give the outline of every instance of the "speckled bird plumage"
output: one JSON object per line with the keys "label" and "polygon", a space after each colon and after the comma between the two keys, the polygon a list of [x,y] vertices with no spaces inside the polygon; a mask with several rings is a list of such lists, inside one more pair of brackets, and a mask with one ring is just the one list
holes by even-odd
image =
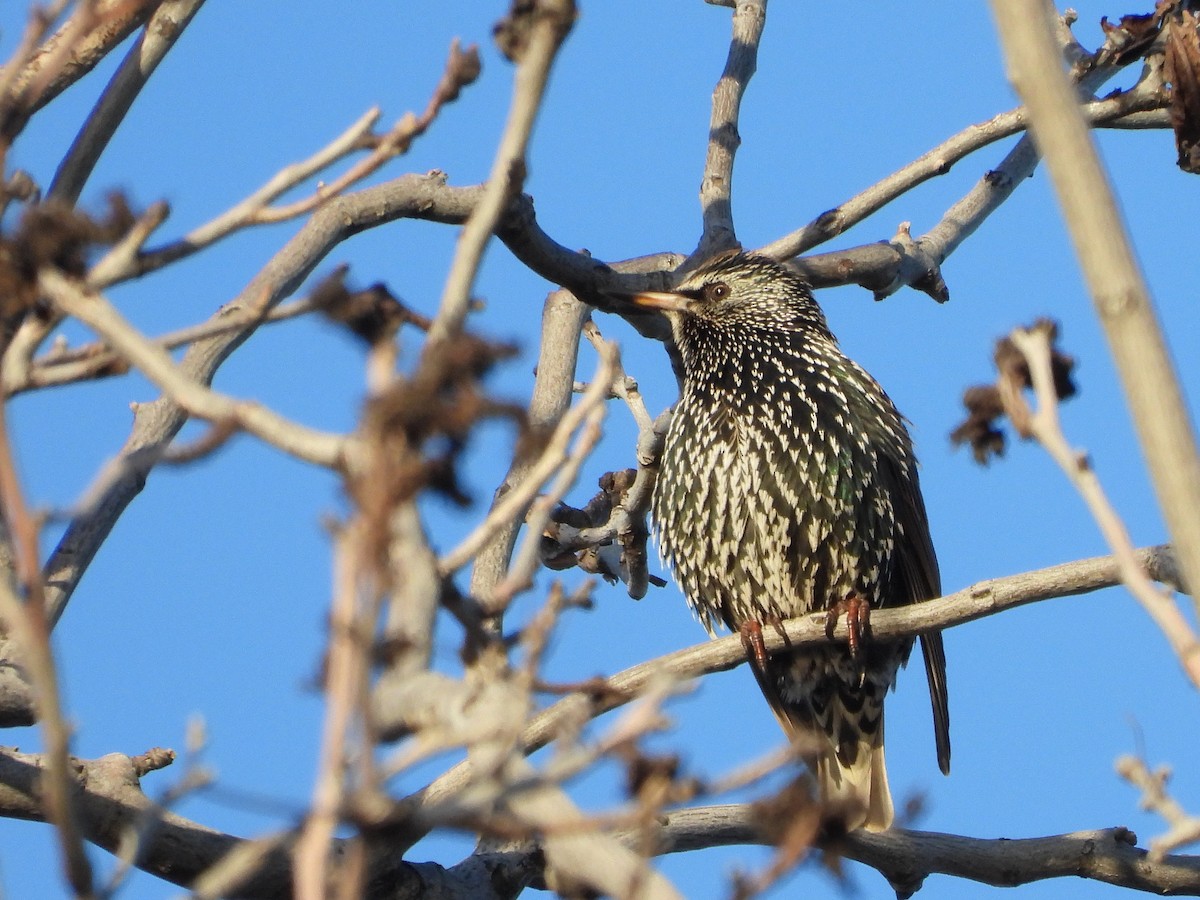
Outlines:
{"label": "speckled bird plumage", "polygon": [[[880,610],[939,596],[940,582],[909,435],[900,414],[874,379],[841,351],[810,291],[794,273],[768,258],[734,252],[713,259],[687,277],[669,299],[655,294],[670,320],[684,369],[684,384],[665,442],[652,510],[661,553],[672,568],[691,607],[711,633],[719,623],[736,630],[747,621],[767,623],[825,609],[853,594]],[[848,827],[887,828],[893,820],[883,761],[883,699],[912,650],[913,639],[868,642],[857,660],[843,643],[775,655],[761,675],[765,695],[788,734],[810,746],[808,755],[825,800],[845,806]],[[948,771],[949,751],[944,665],[940,633],[922,635],[934,713],[939,762]]]}

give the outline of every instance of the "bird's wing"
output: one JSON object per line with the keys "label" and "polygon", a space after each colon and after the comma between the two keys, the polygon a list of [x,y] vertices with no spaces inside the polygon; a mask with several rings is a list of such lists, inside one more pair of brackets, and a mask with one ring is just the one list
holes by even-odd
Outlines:
{"label": "bird's wing", "polygon": [[[897,604],[907,604],[935,598],[942,594],[938,564],[929,531],[927,515],[921,493],[915,463],[909,453],[899,459],[884,453],[881,473],[889,489],[898,523],[902,528],[902,533],[898,534],[894,557],[897,567],[893,575],[894,594]],[[941,771],[948,774],[950,761],[949,716],[945,655],[940,631],[929,631],[920,636],[932,707],[938,761]]]}

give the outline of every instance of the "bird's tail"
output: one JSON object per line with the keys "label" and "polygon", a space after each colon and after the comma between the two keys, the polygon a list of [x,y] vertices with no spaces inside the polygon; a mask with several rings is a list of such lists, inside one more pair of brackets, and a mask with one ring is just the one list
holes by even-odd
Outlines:
{"label": "bird's tail", "polygon": [[820,800],[832,811],[836,811],[843,820],[848,831],[861,827],[869,831],[876,832],[887,830],[893,823],[894,809],[887,777],[882,741],[863,735],[850,762],[842,758],[828,739],[814,765]]}
{"label": "bird's tail", "polygon": [[841,819],[847,831],[862,828],[875,832],[887,830],[894,821],[894,808],[885,767],[883,701],[895,670],[872,672],[856,683],[826,668],[827,656],[797,654],[781,663],[772,662],[765,673],[754,670],[771,708],[816,777],[818,798],[831,814]]}

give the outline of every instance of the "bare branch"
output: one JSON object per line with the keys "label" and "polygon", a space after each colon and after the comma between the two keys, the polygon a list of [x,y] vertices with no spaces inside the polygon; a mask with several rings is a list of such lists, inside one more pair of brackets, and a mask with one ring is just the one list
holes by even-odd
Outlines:
{"label": "bare branch", "polygon": [[[948,210],[936,226],[920,238],[912,239],[905,223],[892,241],[796,260],[793,264],[815,288],[855,282],[873,291],[880,300],[907,284],[924,291],[940,302],[950,298],[939,267],[1010,195],[1035,169],[1040,157],[1028,134],[965,195]],[[1164,105],[1162,83],[1157,66],[1147,66],[1135,88],[1086,105],[1088,118],[1115,116]],[[955,155],[944,159],[936,150],[882,182],[890,187],[876,198],[872,188],[848,202],[854,216],[865,216],[918,182],[905,186],[910,177],[924,179],[947,170]],[[810,225],[762,249],[769,254],[783,259],[800,246],[810,246],[846,229],[858,218],[843,220],[839,207],[822,215]],[[1095,65],[1090,58],[1072,69],[1082,91],[1094,91],[1137,56],[1115,57]],[[947,142],[962,156],[974,149],[970,129]],[[1068,29],[1061,28],[1057,40],[1066,56],[1079,55],[1078,47]],[[1018,110],[1000,117],[1003,127],[1014,127],[1028,115]]]}
{"label": "bare branch", "polygon": [[[264,316],[281,300],[295,290],[334,246],[357,232],[407,216],[437,221],[462,222],[479,196],[480,188],[449,188],[441,175],[404,176],[388,183],[335,198],[322,205],[233,301],[213,315],[211,322],[228,322],[232,317],[248,315],[247,323],[191,344],[179,366],[182,374],[199,384],[209,384],[221,363],[254,332]],[[48,618],[52,625],[59,620],[82,576],[119,517],[142,489],[145,479],[188,418],[184,410],[166,397],[136,407],[133,430],[114,463],[106,466],[100,483],[90,492],[95,500],[73,519],[45,566]],[[26,331],[23,326],[14,338],[11,354]]]}
{"label": "bare branch", "polygon": [[1117,773],[1142,791],[1141,807],[1161,815],[1171,827],[1166,834],[1150,839],[1150,863],[1161,863],[1168,852],[1181,846],[1200,841],[1200,818],[1189,814],[1166,792],[1166,784],[1171,771],[1165,766],[1152,773],[1141,759],[1131,756],[1123,756],[1116,761]]}
{"label": "bare branch", "polygon": [[[552,568],[561,569],[577,564],[586,571],[625,581],[629,595],[635,599],[643,598],[651,580],[663,585],[662,580],[650,576],[647,569],[647,551],[648,529],[646,523],[663,442],[671,413],[666,412],[656,421],[650,417],[635,380],[628,376],[618,362],[613,381],[612,395],[625,401],[638,427],[636,455],[638,467],[631,482],[627,472],[609,472],[600,480],[601,492],[581,510],[567,508],[559,510],[545,529],[541,549],[542,562]],[[603,339],[594,323],[590,321],[584,325],[584,334],[593,345],[602,346]]]}
{"label": "bare branch", "polygon": [[733,31],[725,67],[714,91],[707,152],[700,192],[703,220],[703,233],[694,255],[698,259],[709,257],[717,252],[737,245],[732,213],[731,196],[734,159],[740,140],[738,122],[741,100],[757,65],[757,54],[766,20],[766,0],[738,0],[732,19]]}
{"label": "bare branch", "polygon": [[[643,857],[612,837],[589,827],[586,818],[560,789],[547,783],[522,792],[508,800],[514,812],[537,833],[543,834],[548,887],[561,893],[575,893],[583,885],[613,897],[672,900],[682,897],[664,877],[651,868]],[[515,760],[510,780],[516,781],[532,772],[532,768],[525,760]]]}
{"label": "bare branch", "polygon": [[73,801],[69,752],[70,734],[62,708],[58,676],[54,661],[39,561],[40,528],[27,507],[10,443],[6,404],[0,403],[0,510],[13,542],[17,576],[26,599],[23,603],[18,597],[8,571],[0,572],[0,621],[5,632],[12,635],[34,693],[46,754],[46,778],[43,787],[48,818],[55,826],[67,882],[78,897],[90,896],[93,887],[92,870],[83,845]]}
{"label": "bare branch", "polygon": [[[899,829],[877,834],[857,832],[827,850],[874,867],[909,893],[929,874],[939,873],[1000,886],[1010,886],[1053,877],[1081,877],[1134,889],[1163,894],[1200,894],[1200,861],[1196,857],[1167,855],[1159,862],[1135,846],[1136,837],[1121,828],[1037,838],[989,840]],[[140,868],[206,896],[281,898],[290,894],[286,841],[249,842],[206,828],[163,810],[159,826],[147,836],[137,863]],[[433,864],[405,864],[394,851],[374,857],[369,880],[371,888],[392,890],[390,896],[417,897],[425,890],[442,897],[486,898],[507,896],[489,880],[467,879],[467,870],[477,867],[505,876],[522,870],[520,883],[527,884],[541,875],[541,866],[529,850],[477,855],[449,871]],[[138,775],[129,756],[114,754],[95,760],[74,760],[83,828],[89,840],[116,853],[125,833],[154,807],[138,786]],[[648,833],[643,825],[617,834],[628,846],[641,848],[649,841],[653,853],[660,854],[739,844],[770,844],[760,829],[751,805],[728,805],[675,810],[663,816]],[[44,814],[37,788],[45,763],[41,756],[0,748],[0,813],[43,822]],[[240,853],[240,847],[254,854],[254,865],[241,868],[240,876],[212,892],[201,877],[212,864]]]}
{"label": "bare branch", "polygon": [[1163,632],[1193,685],[1200,688],[1200,641],[1171,597],[1152,583],[1141,565],[1122,521],[1109,502],[1086,456],[1072,449],[1061,429],[1054,376],[1051,365],[1050,324],[1028,330],[1016,328],[1009,338],[1026,360],[1038,404],[1036,411],[1029,411],[1020,392],[1020,386],[1012,383],[1012,378],[1002,375],[1000,393],[1009,417],[1017,428],[1040,443],[1068,477],[1086,504],[1118,563],[1123,582]]}
{"label": "bare branch", "polygon": [[[55,0],[49,6],[30,10],[28,19],[20,41],[9,61],[0,70],[0,108],[6,116],[11,114],[11,108],[20,101],[19,94],[45,64],[50,42],[37,53],[38,46],[69,4],[70,0]],[[63,27],[52,43],[62,43]],[[137,26],[132,24],[130,31]]]}
{"label": "bare branch", "polygon": [[[256,191],[225,212],[176,241],[141,253],[119,267],[111,264],[91,279],[97,287],[106,287],[118,281],[145,274],[202,250],[244,227],[288,220],[311,212],[369,176],[391,159],[408,151],[415,140],[427,131],[446,104],[456,99],[463,87],[471,83],[479,73],[479,59],[473,46],[461,51],[456,40],[452,45],[446,68],[424,112],[419,117],[407,113],[384,135],[373,135],[372,130],[381,115],[378,109],[369,110],[333,141],[306,159],[284,167]],[[274,207],[269,205],[288,191],[348,156],[363,149],[369,150],[369,154],[327,185],[322,185],[310,196],[284,206]]]}
{"label": "bare branch", "polygon": [[[124,374],[130,366],[102,342],[94,342],[74,348],[56,346],[32,361],[32,365],[22,371],[15,368],[5,370],[5,391],[9,397],[26,391]],[[173,350],[201,340],[239,330],[255,324],[267,324],[285,321],[322,309],[321,299],[311,295],[282,305],[263,315],[251,310],[245,310],[177,330],[153,339],[153,343],[164,350]]]}
{"label": "bare branch", "polygon": [[[900,609],[873,611],[871,625],[874,636],[888,638],[947,628],[1029,603],[1090,592],[1121,583],[1118,564],[1112,557],[1096,557],[1002,578],[986,580],[949,595]],[[582,691],[557,702],[531,719],[520,738],[526,753],[531,753],[553,740],[567,724],[574,726],[632,701],[651,684],[663,679],[686,680],[733,668],[745,661],[745,646],[737,634],[679,650],[586,685]],[[425,833],[420,810],[434,809],[460,792],[473,776],[470,762],[455,766],[398,806],[396,817],[409,823],[398,840],[415,843]],[[828,642],[824,612],[782,623],[783,634],[769,628],[763,631],[764,646],[772,653],[805,645],[818,645]],[[1154,579],[1178,586],[1178,574],[1168,548],[1156,547],[1136,551],[1140,562]],[[833,633],[834,640],[843,641],[849,637],[845,621],[838,622]]]}
{"label": "bare branch", "polygon": [[367,526],[358,518],[337,536],[334,595],[325,680],[327,704],[320,748],[319,768],[315,777],[311,805],[296,842],[292,862],[297,900],[322,900],[326,895],[328,865],[343,804],[351,747],[362,734],[362,723],[356,714],[361,710],[369,675],[370,637],[374,630],[377,603],[373,602],[378,586],[363,582],[363,575],[372,571],[362,533]]}
{"label": "bare branch", "polygon": [[57,0],[46,10],[36,10],[21,47],[0,75],[0,117],[3,145],[7,146],[24,127],[31,116],[88,73],[113,49],[148,19],[156,4],[153,0],[110,0],[81,4],[75,14],[35,51],[32,47],[68,4],[63,0]]}
{"label": "bare branch", "polygon": [[468,312],[471,290],[486,246],[513,197],[519,194],[526,172],[526,148],[544,93],[551,66],[574,21],[576,12],[573,0],[541,0],[529,9],[514,8],[512,16],[528,18],[512,25],[523,32],[508,119],[499,142],[491,171],[479,199],[460,234],[439,307],[423,351],[426,356],[460,330]]}
{"label": "bare branch", "polygon": [[1061,68],[1053,35],[1055,16],[1045,0],[1021,0],[1012,3],[995,0],[992,4],[1014,85],[1028,106],[1031,126],[1044,155],[1093,301],[1109,342],[1161,508],[1181,566],[1190,585],[1200,584],[1200,499],[1200,461],[1191,419],[1148,292],[1106,175],[1079,110],[1075,92]]}
{"label": "bare branch", "polygon": [[[0,627],[0,660],[5,661],[0,667],[0,728],[22,727],[35,724],[37,720],[35,693],[20,647],[22,643],[11,634],[11,626]],[[10,585],[6,588],[0,583],[0,618],[6,622],[14,612],[20,612],[20,603]],[[5,566],[5,572],[11,572],[11,568]]]}
{"label": "bare branch", "polygon": [[416,139],[428,131],[444,105],[457,99],[462,88],[473,82],[479,74],[480,64],[477,49],[473,46],[461,51],[458,40],[454,38],[450,50],[450,56],[442,77],[424,112],[419,117],[408,113],[384,135],[374,138],[371,153],[329,184],[321,186],[312,196],[281,207],[262,207],[251,217],[254,224],[284,221],[311,211],[321,202],[344,191],[376,171],[391,158],[406,153]]}
{"label": "bare branch", "polygon": [[300,459],[330,468],[338,468],[343,464],[348,442],[343,436],[324,433],[290,421],[260,404],[228,398],[187,377],[165,351],[140,334],[100,295],[87,292],[54,270],[45,270],[39,276],[39,282],[47,297],[64,313],[82,321],[104,338],[106,342],[189,413],[214,422],[232,422],[269,444]]}
{"label": "bare branch", "polygon": [[[526,529],[524,538],[503,580],[494,588],[484,608],[487,613],[506,608],[517,594],[532,587],[533,577],[540,565],[540,551],[544,531],[553,511],[577,480],[580,469],[595,448],[601,436],[601,425],[606,413],[606,406],[598,401],[588,411],[575,444],[563,460],[547,491],[531,503],[526,514]],[[606,357],[611,360],[617,356],[616,346],[612,346]]]}
{"label": "bare branch", "polygon": [[142,275],[205,249],[241,228],[254,223],[257,217],[270,203],[289,190],[357,150],[380,117],[379,109],[371,108],[330,143],[305,159],[285,166],[256,191],[216,218],[194,229],[182,238],[164,246],[133,254],[125,254],[119,265],[107,259],[101,260],[90,275],[91,284],[101,289],[122,280]]}
{"label": "bare branch", "polygon": [[[589,313],[588,307],[568,291],[560,290],[547,295],[543,306],[539,354],[528,412],[528,424],[533,433],[544,433],[559,426],[571,403],[571,385],[574,379],[578,356],[580,330]],[[525,510],[522,509],[494,532],[495,536],[476,555],[471,578],[471,593],[477,596],[487,596],[506,573]],[[533,460],[520,456],[515,458],[493,498],[492,510],[517,486],[527,480]]]}
{"label": "bare branch", "polygon": [[[133,270],[144,245],[155,230],[164,223],[170,213],[169,205],[164,201],[159,201],[150,205],[121,239],[90,268],[86,279],[89,285],[99,290],[115,282],[122,274]],[[51,325],[47,324],[42,327],[47,330]]]}
{"label": "bare branch", "polygon": [[[1023,106],[997,115],[985,122],[969,126],[880,181],[834,208],[823,213],[807,225],[764,246],[757,251],[778,259],[794,257],[841,234],[925,181],[949,173],[953,166],[976,151],[1027,129],[1029,116]],[[1159,81],[1143,79],[1130,89],[1081,105],[1080,111],[1092,125],[1121,128],[1126,121],[1141,122],[1140,127],[1171,127],[1164,114],[1160,125],[1150,126],[1138,114],[1164,109],[1166,100]],[[800,261],[806,271],[823,271],[814,260],[814,256]],[[842,251],[829,256],[841,255],[850,251]]]}
{"label": "bare branch", "polygon": [[[588,392],[561,417],[540,456],[523,475],[519,483],[514,485],[497,500],[482,523],[456,547],[439,560],[439,570],[444,577],[452,574],[468,562],[487,544],[493,539],[504,524],[518,519],[539,489],[567,460],[570,438],[595,408],[602,407],[612,381],[614,369],[615,349],[610,349],[608,353],[602,353],[596,375]],[[476,596],[481,602],[490,599]]]}
{"label": "bare branch", "polygon": [[133,45],[87,119],[58,168],[47,194],[48,199],[74,206],[101,155],[125,117],[144,85],[202,5],[205,0],[165,0],[153,6],[153,12],[137,41]]}
{"label": "bare branch", "polygon": [[[1153,894],[1200,894],[1200,858],[1189,856],[1167,856],[1157,861],[1136,845],[1136,836],[1127,829],[1119,828],[1035,838],[983,839],[894,828],[880,833],[857,831],[825,851],[864,863],[885,875],[901,896],[911,896],[929,874],[943,874],[1001,887],[1011,887],[1051,878],[1079,877]],[[669,813],[654,836],[656,853],[683,852],[700,848],[736,844],[769,844],[760,831],[752,805],[729,805],[680,810]]]}

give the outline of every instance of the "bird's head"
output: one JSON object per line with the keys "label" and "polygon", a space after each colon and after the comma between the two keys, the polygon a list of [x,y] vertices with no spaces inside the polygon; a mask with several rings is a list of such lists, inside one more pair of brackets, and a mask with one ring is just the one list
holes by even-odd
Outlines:
{"label": "bird's head", "polygon": [[674,290],[665,292],[643,292],[632,295],[630,301],[640,307],[659,310],[669,317],[678,341],[690,324],[735,331],[748,330],[791,331],[814,329],[828,334],[825,318],[805,282],[791,270],[771,258],[739,251],[723,253],[709,260],[686,276]]}

